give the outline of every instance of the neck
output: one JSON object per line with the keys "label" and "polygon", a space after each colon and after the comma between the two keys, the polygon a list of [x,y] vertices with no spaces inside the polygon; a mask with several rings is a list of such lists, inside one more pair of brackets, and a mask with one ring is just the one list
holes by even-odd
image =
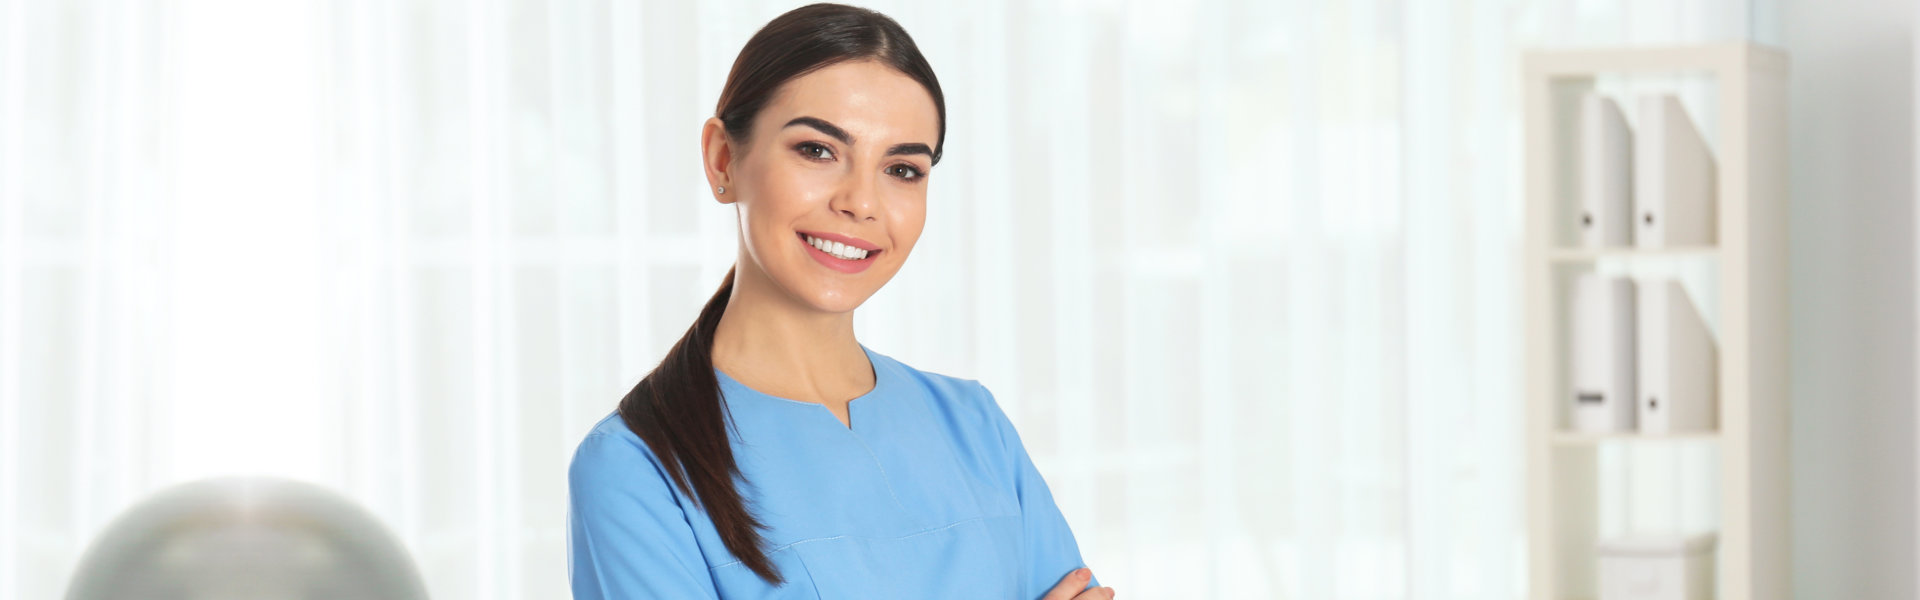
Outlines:
{"label": "neck", "polygon": [[844,402],[871,390],[875,380],[868,360],[854,336],[852,313],[823,312],[789,296],[745,259],[736,265],[735,282],[727,307],[715,329],[713,344],[713,365],[743,384],[771,395],[795,400],[827,403]]}

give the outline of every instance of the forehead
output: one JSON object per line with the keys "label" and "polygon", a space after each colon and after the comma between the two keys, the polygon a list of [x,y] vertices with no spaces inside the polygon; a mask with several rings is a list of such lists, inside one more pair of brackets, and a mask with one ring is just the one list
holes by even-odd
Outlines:
{"label": "forehead", "polygon": [[758,120],[765,126],[780,127],[795,117],[808,116],[826,120],[846,130],[862,146],[918,142],[933,146],[938,142],[939,117],[931,96],[919,82],[892,68],[873,61],[854,61],[833,64],[788,81],[763,110]]}

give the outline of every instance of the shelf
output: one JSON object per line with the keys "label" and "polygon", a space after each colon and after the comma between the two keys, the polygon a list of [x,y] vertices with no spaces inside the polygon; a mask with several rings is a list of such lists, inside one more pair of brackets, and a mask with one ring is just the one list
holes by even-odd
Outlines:
{"label": "shelf", "polygon": [[1526,75],[1544,79],[1591,76],[1595,73],[1642,73],[1665,74],[1680,72],[1701,72],[1733,73],[1747,71],[1781,75],[1786,71],[1788,62],[1786,54],[1779,50],[1750,44],[1736,43],[1701,46],[1620,48],[1616,49],[1566,50],[1530,53],[1526,58],[1523,67]]}
{"label": "shelf", "polygon": [[[1525,184],[1522,372],[1527,434],[1528,599],[1589,598],[1598,595],[1600,574],[1595,548],[1609,516],[1637,504],[1610,469],[1649,454],[1675,454],[1672,475],[1712,488],[1711,497],[1678,509],[1700,512],[1720,534],[1715,561],[1715,597],[1725,600],[1788,600],[1792,589],[1788,383],[1788,228],[1786,55],[1779,50],[1744,42],[1676,47],[1532,51],[1521,63]],[[1570,387],[1571,282],[1588,275],[1680,282],[1717,344],[1716,430],[1667,434],[1572,432],[1564,404],[1536,399],[1564,399]],[[1578,139],[1585,127],[1579,117],[1583,98],[1592,91],[1617,96],[1700,91],[1699,102],[1686,106],[1715,156],[1713,243],[1654,248],[1585,246],[1572,217],[1582,191]]]}
{"label": "shelf", "polygon": [[1551,444],[1557,446],[1587,446],[1608,443],[1696,442],[1711,442],[1719,440],[1720,434],[1716,431],[1699,431],[1650,434],[1634,432],[1620,433],[1586,433],[1561,431],[1553,433],[1550,437]]}
{"label": "shelf", "polygon": [[1682,246],[1665,248],[1613,247],[1593,248],[1558,248],[1548,251],[1548,260],[1557,263],[1580,263],[1607,260],[1658,259],[1707,259],[1716,258],[1719,254],[1719,248],[1715,246]]}

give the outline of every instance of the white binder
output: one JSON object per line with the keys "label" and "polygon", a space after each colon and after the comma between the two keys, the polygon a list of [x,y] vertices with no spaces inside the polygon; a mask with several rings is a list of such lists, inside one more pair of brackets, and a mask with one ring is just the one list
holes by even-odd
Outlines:
{"label": "white binder", "polygon": [[1639,104],[1634,138],[1633,165],[1634,186],[1633,195],[1636,229],[1633,236],[1637,246],[1650,248],[1707,245],[1714,243],[1716,166],[1707,144],[1677,98],[1670,94],[1643,96]]}
{"label": "white binder", "polygon": [[1590,93],[1583,97],[1581,106],[1579,154],[1580,166],[1580,209],[1575,217],[1582,245],[1588,247],[1632,245],[1633,223],[1632,133],[1620,108],[1614,100],[1597,93]]}
{"label": "white binder", "polygon": [[1639,286],[1639,329],[1637,338],[1639,347],[1638,420],[1642,431],[1649,433],[1708,431],[1716,429],[1718,380],[1717,349],[1698,311],[1681,285],[1674,280],[1644,281]]}
{"label": "white binder", "polygon": [[1632,431],[1635,426],[1635,305],[1635,283],[1629,278],[1586,273],[1578,276],[1573,283],[1570,312],[1571,401],[1570,414],[1575,431],[1594,433]]}

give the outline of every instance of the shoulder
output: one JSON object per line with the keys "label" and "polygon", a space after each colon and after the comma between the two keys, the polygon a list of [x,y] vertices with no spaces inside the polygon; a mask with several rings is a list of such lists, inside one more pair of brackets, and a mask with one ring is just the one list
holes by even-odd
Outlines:
{"label": "shoulder", "polygon": [[599,420],[575,448],[568,470],[571,491],[576,494],[590,494],[618,487],[648,486],[668,489],[664,475],[655,456],[643,441],[629,429],[617,411]]}
{"label": "shoulder", "polygon": [[615,411],[606,415],[594,424],[587,434],[577,446],[574,459],[576,463],[584,459],[612,458],[630,454],[644,455],[648,460],[652,457],[645,444],[626,424],[619,413]]}
{"label": "shoulder", "polygon": [[919,370],[895,359],[875,352],[873,356],[876,369],[890,369],[895,379],[927,399],[933,410],[962,429],[987,435],[996,440],[1011,434],[1011,425],[1004,411],[990,390],[978,380]]}
{"label": "shoulder", "polygon": [[907,381],[940,395],[973,398],[987,395],[983,386],[976,380],[920,370],[887,355],[876,352],[870,352],[875,370],[889,370],[897,379]]}

